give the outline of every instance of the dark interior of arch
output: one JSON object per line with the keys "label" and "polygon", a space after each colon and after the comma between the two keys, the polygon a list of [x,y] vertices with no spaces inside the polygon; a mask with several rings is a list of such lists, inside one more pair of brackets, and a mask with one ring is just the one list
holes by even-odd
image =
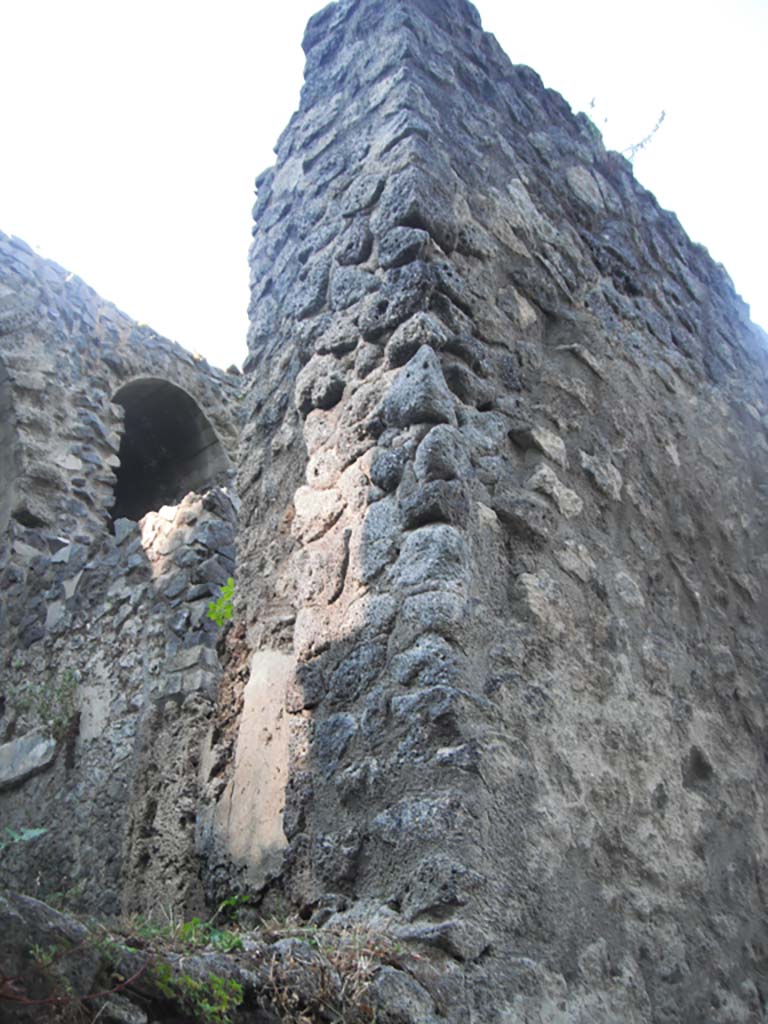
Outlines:
{"label": "dark interior of arch", "polygon": [[112,517],[113,521],[120,518],[138,520],[148,512],[170,504],[177,504],[188,491],[202,491],[226,481],[230,462],[211,425],[196,403],[185,391],[166,381],[152,378],[134,381],[119,389],[113,400],[125,409],[124,430],[119,453],[120,458]]}

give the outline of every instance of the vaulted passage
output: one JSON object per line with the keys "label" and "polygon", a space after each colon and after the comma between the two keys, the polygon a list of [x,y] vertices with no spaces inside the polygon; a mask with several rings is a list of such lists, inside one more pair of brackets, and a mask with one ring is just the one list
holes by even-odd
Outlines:
{"label": "vaulted passage", "polygon": [[113,400],[125,409],[124,432],[119,453],[120,459],[112,518],[139,519],[148,512],[164,505],[175,504],[189,491],[200,491],[225,482],[231,463],[213,428],[194,400],[182,389],[161,379],[149,378],[134,381],[119,389]]}

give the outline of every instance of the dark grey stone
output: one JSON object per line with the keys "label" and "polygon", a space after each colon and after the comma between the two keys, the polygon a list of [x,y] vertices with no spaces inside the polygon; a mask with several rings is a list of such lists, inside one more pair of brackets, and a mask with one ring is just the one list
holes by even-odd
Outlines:
{"label": "dark grey stone", "polygon": [[375,341],[388,331],[392,330],[419,310],[427,310],[435,286],[434,273],[431,267],[423,261],[416,261],[405,266],[388,271],[381,289],[375,294],[367,298],[359,318],[359,325],[362,336],[368,341]]}
{"label": "dark grey stone", "polygon": [[379,243],[378,255],[380,265],[385,268],[398,267],[423,257],[426,252],[430,238],[427,232],[416,228],[402,227],[394,227],[385,233]]}
{"label": "dark grey stone", "polygon": [[342,204],[342,210],[345,216],[352,216],[359,211],[371,208],[377,201],[384,187],[384,180],[380,175],[372,174],[364,174],[357,177],[344,196]]}
{"label": "dark grey stone", "polygon": [[386,663],[386,644],[381,642],[362,643],[329,674],[327,691],[329,702],[349,706],[365,691],[374,686]]}
{"label": "dark grey stone", "polygon": [[408,493],[400,496],[399,500],[403,529],[413,529],[429,523],[442,522],[461,527],[466,526],[469,516],[470,507],[466,484],[459,480],[433,480],[418,485]]}
{"label": "dark grey stone", "polygon": [[406,168],[389,178],[371,222],[372,230],[380,237],[393,227],[406,226],[423,229],[429,233],[446,253],[454,249],[457,236],[457,228],[450,199],[434,176],[420,167],[412,166]]}
{"label": "dark grey stone", "polygon": [[415,455],[414,466],[417,478],[424,482],[435,480],[452,480],[458,478],[465,478],[471,474],[471,465],[466,450],[466,446],[461,434],[458,430],[446,424],[439,424],[431,429],[420,443]]}
{"label": "dark grey stone", "polygon": [[443,350],[449,343],[449,335],[441,323],[431,314],[419,312],[399,326],[388,342],[386,348],[386,358],[389,365],[394,367],[401,366],[410,360],[421,347],[426,345],[438,351]]}
{"label": "dark grey stone", "polygon": [[453,687],[460,685],[463,674],[467,671],[466,660],[455,647],[441,636],[433,635],[425,635],[420,637],[412,647],[393,658],[390,667],[390,673],[394,682],[401,686],[414,687],[448,686]]}
{"label": "dark grey stone", "polygon": [[300,320],[319,313],[325,305],[328,287],[329,267],[329,260],[321,257],[314,261],[307,272],[305,277],[297,282],[291,300],[291,307],[296,317]]}
{"label": "dark grey stone", "polygon": [[388,565],[396,559],[401,539],[401,516],[396,502],[390,498],[383,498],[368,507],[364,521],[360,552],[360,568],[362,583],[368,584]]}
{"label": "dark grey stone", "polygon": [[397,579],[400,586],[409,590],[415,588],[426,590],[447,586],[454,586],[464,584],[466,576],[468,551],[466,542],[458,530],[446,524],[438,523],[428,525],[407,535],[404,540],[397,564]]}
{"label": "dark grey stone", "polygon": [[437,1015],[433,998],[429,994],[413,977],[393,967],[385,966],[377,974],[370,988],[368,997],[377,1014],[377,1020],[381,1020],[384,1024],[438,1024],[443,1018]]}
{"label": "dark grey stone", "polygon": [[493,496],[492,507],[499,518],[511,532],[525,539],[539,543],[547,542],[552,535],[555,525],[556,514],[552,505],[536,495],[526,492],[506,488],[498,490]]}
{"label": "dark grey stone", "polygon": [[456,423],[454,400],[446,384],[439,360],[432,349],[427,346],[423,346],[395,375],[384,400],[384,413],[388,426],[403,427],[424,423]]}
{"label": "dark grey stone", "polygon": [[339,266],[335,269],[331,280],[330,299],[330,307],[335,311],[341,311],[356,303],[366,295],[379,287],[379,281],[372,273],[352,267]]}
{"label": "dark grey stone", "polygon": [[371,482],[386,493],[393,491],[400,483],[407,458],[406,450],[402,448],[382,449],[377,450],[371,464]]}
{"label": "dark grey stone", "polygon": [[339,361],[332,356],[314,356],[300,373],[296,381],[295,392],[295,404],[300,413],[305,416],[314,408],[329,409],[338,403],[344,391],[344,377]]}
{"label": "dark grey stone", "polygon": [[316,764],[316,769],[327,777],[331,776],[336,770],[358,728],[356,720],[350,713],[338,713],[316,723],[311,744],[312,757]]}
{"label": "dark grey stone", "polygon": [[372,251],[373,239],[368,226],[368,219],[363,216],[356,216],[351,221],[340,238],[336,248],[336,262],[343,266],[360,264],[367,261]]}

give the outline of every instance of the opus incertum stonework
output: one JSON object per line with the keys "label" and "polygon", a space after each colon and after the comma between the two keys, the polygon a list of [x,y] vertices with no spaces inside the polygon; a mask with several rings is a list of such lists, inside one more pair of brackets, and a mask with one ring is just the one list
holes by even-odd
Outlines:
{"label": "opus incertum stonework", "polygon": [[[440,985],[389,967],[380,984],[380,1022],[762,1024],[768,999],[766,756],[768,517],[768,345],[726,275],[634,179],[630,165],[529,68],[512,66],[466,0],[340,0],[309,21],[302,105],[277,143],[277,163],[256,180],[248,357],[242,374],[218,372],[130,319],[17,240],[0,235],[0,636],[2,643],[0,826],[47,825],[46,836],[3,854],[3,884],[34,896],[80,884],[84,909],[116,914],[170,904],[202,916],[232,893],[247,893],[267,911],[286,905],[325,929],[361,921],[394,935],[433,964]],[[236,577],[235,620],[223,636],[206,611],[230,574]]]}

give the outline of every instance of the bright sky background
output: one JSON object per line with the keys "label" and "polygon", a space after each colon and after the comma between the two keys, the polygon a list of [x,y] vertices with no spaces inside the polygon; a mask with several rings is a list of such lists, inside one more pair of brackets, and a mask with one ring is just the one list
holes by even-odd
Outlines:
{"label": "bright sky background", "polygon": [[[306,22],[321,0],[0,0],[0,229],[22,237],[43,255],[69,268],[128,313],[222,366],[244,359],[251,208],[255,175],[273,162],[272,147],[298,103],[303,64],[300,42]],[[609,147],[621,150],[649,134],[663,109],[668,116],[652,142],[634,161],[636,176],[728,270],[756,320],[768,328],[766,281],[768,238],[768,0],[645,0],[640,4],[601,0],[477,0],[486,30],[493,31],[513,61],[530,65],[577,110],[589,108]]]}

